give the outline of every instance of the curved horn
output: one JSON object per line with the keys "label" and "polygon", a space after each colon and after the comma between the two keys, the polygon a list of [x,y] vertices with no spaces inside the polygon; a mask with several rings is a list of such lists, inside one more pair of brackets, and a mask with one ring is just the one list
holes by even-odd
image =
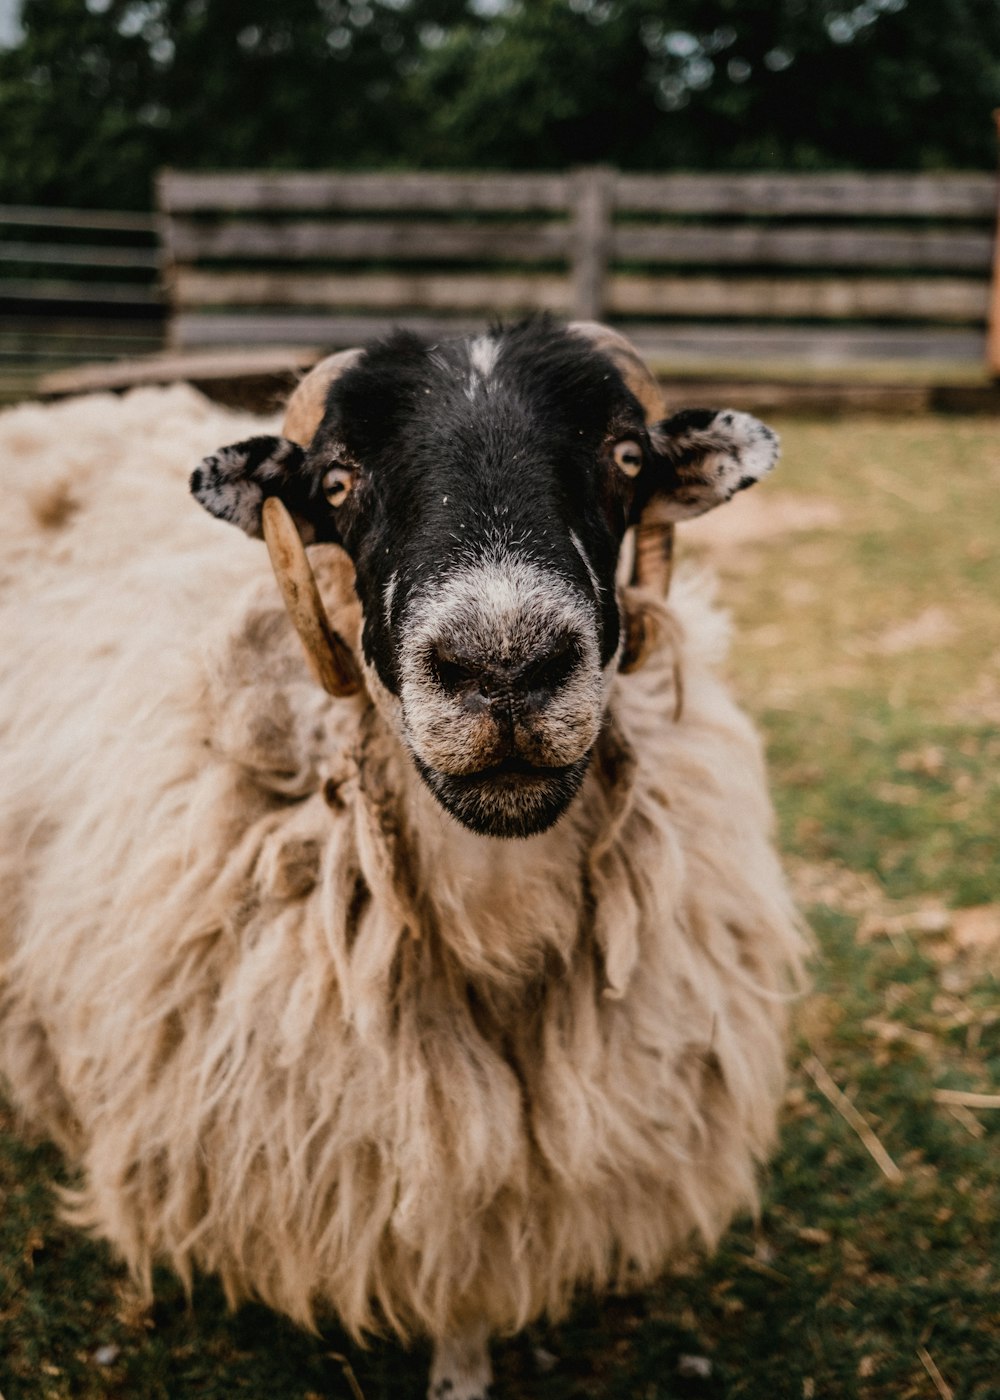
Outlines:
{"label": "curved horn", "polygon": [[[660,505],[654,497],[644,509],[636,527],[635,554],[631,583],[625,597],[626,639],[620,669],[625,672],[634,671],[642,665],[655,641],[655,624],[649,611],[642,606],[641,591],[646,590],[664,599],[669,591],[673,564],[674,522],[660,518]],[[643,407],[648,425],[665,417],[665,403],[658,381],[627,338],[612,328],[596,322],[573,322],[567,328],[573,333],[583,337],[613,362],[628,387]]]}
{"label": "curved horn", "polygon": [[263,533],[271,563],[286,607],[304,648],[308,662],[316,680],[331,696],[342,697],[356,693],[361,686],[352,653],[342,638],[332,629],[298,530],[287,509],[279,498],[273,496],[265,499],[262,512]]}
{"label": "curved horn", "polygon": [[620,372],[629,389],[639,401],[645,411],[647,422],[657,421],[665,415],[665,404],[659,384],[633,345],[619,332],[599,322],[572,322],[566,328],[572,333],[587,339],[595,349],[606,355]]}
{"label": "curved horn", "polygon": [[[313,676],[329,694],[339,697],[350,696],[362,687],[352,651],[331,626],[302,539],[288,511],[277,497],[270,497],[264,501],[262,516],[263,534],[278,585],[290,617],[303,646]],[[282,435],[304,447],[309,447],[324,415],[332,382],[358,359],[363,351],[354,348],[328,356],[315,366],[296,388],[286,407]]]}
{"label": "curved horn", "polygon": [[355,348],[342,351],[327,356],[316,365],[297,386],[287,402],[282,432],[284,436],[304,447],[309,446],[323,418],[331,385],[344,371],[352,366],[363,354],[363,350]]}

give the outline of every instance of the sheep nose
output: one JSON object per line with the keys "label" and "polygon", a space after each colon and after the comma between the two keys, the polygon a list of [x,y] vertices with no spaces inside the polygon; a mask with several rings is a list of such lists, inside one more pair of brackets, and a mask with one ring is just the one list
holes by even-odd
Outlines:
{"label": "sheep nose", "polygon": [[472,704],[503,704],[538,710],[566,683],[582,659],[582,648],[578,638],[570,632],[563,632],[550,639],[526,656],[503,658],[488,654],[479,654],[468,648],[459,648],[446,641],[436,642],[431,649],[431,667],[438,685],[449,694]]}

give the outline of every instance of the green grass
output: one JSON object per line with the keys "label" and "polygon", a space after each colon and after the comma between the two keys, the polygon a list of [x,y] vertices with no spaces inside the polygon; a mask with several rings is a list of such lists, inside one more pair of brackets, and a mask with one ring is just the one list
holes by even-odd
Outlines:
{"label": "green grass", "polygon": [[[567,1324],[541,1325],[495,1349],[499,1400],[684,1400],[854,1400],[932,1400],[941,1393],[926,1366],[935,1366],[956,1400],[996,1400],[1000,1395],[1000,1110],[953,1112],[932,1097],[938,1087],[1000,1092],[1000,851],[1000,434],[992,422],[918,420],[784,424],[784,466],[772,492],[834,503],[839,522],[803,533],[780,532],[715,553],[724,597],[737,614],[734,681],[767,735],[782,844],[817,937],[815,989],[802,1005],[781,1147],[770,1169],[760,1221],[738,1223],[716,1255],[642,1295],[581,1301]],[[382,1342],[363,1352],[332,1327],[316,1340],[256,1306],[230,1317],[213,1282],[200,1282],[192,1308],[169,1275],[159,1276],[156,1308],[147,1316],[133,1304],[127,1281],[105,1251],[58,1222],[49,1183],[66,1179],[51,1148],[23,1146],[6,1120],[0,1148],[0,1387],[6,1400],[108,1397],[311,1400],[355,1397],[343,1357],[367,1400],[419,1400],[427,1359]],[[804,1066],[816,1057],[858,1108],[902,1174],[891,1183]],[[711,1374],[698,1377],[683,1357],[707,1359]]]}

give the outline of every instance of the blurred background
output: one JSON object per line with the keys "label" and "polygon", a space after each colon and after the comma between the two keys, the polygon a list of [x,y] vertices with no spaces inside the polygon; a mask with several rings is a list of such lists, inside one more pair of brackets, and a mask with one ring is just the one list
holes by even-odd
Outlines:
{"label": "blurred background", "polygon": [[154,172],[163,165],[195,169],[256,168],[555,169],[598,162],[635,170],[993,170],[997,154],[989,113],[999,98],[1000,6],[988,0],[640,0],[281,0],[0,0],[0,202],[141,210],[152,208]]}
{"label": "blurred background", "polygon": [[[785,379],[847,363],[856,381],[944,383],[980,381],[984,363],[1000,375],[1000,347],[986,348],[996,212],[997,133],[990,113],[1000,100],[1000,5],[992,0],[423,0],[0,0],[0,395],[9,401],[35,389],[46,370],[163,350],[283,345],[295,352],[263,365],[286,375],[328,348],[402,322],[436,332],[541,309],[624,322],[670,370],[765,368]],[[523,180],[474,188],[434,172],[523,173]],[[270,172],[272,183],[219,182],[214,172]],[[309,183],[308,172],[338,172],[341,182]],[[586,190],[572,172],[605,172]],[[425,175],[402,190],[392,176]],[[204,180],[160,178],[166,168]],[[375,225],[393,213],[396,232]]]}

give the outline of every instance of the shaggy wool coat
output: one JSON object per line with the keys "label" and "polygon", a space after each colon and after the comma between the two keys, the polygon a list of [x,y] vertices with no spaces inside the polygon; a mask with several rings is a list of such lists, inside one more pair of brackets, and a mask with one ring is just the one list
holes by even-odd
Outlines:
{"label": "shaggy wool coat", "polygon": [[[485,1319],[493,1332],[512,1331],[543,1310],[558,1315],[577,1288],[650,1279],[696,1236],[712,1243],[737,1209],[754,1203],[756,1170],[772,1145],[784,1073],[785,1009],[803,946],[771,842],[772,820],[758,739],[717,674],[726,632],[703,587],[681,577],[660,617],[661,647],[642,671],[615,679],[601,739],[582,791],[554,829],[521,842],[473,836],[440,809],[365,696],[332,701],[311,682],[260,545],[210,519],[186,496],[185,471],[215,444],[260,429],[179,387],[12,411],[0,421],[6,512],[0,524],[0,1065],[15,1103],[83,1168],[73,1216],[105,1236],[147,1282],[153,1261],[219,1272],[232,1299],[253,1294],[306,1325],[330,1307],[354,1333],[380,1326],[439,1338]],[[313,551],[326,601],[346,636],[359,629],[343,557],[328,546]],[[683,714],[674,720],[677,673],[684,681]]]}

